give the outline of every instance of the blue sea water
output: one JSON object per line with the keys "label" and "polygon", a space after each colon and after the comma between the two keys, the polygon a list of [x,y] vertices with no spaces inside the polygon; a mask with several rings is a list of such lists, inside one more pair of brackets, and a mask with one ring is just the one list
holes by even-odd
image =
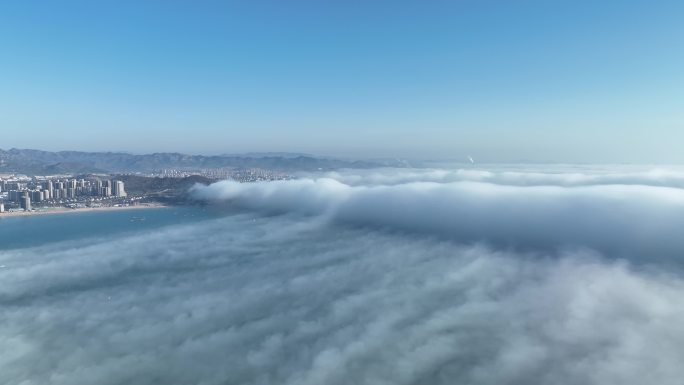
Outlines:
{"label": "blue sea water", "polygon": [[97,211],[15,217],[0,217],[0,250],[6,250],[37,246],[58,242],[110,236],[144,231],[171,225],[196,222],[217,217],[216,213],[201,207],[185,206],[183,207],[173,207],[127,210]]}

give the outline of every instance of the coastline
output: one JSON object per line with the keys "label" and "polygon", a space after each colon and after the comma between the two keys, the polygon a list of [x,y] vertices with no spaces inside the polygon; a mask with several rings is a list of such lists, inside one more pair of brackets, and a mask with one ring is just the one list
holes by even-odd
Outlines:
{"label": "coastline", "polygon": [[57,207],[27,212],[23,211],[15,212],[8,212],[0,213],[0,218],[21,217],[26,216],[49,215],[58,214],[81,213],[103,211],[128,210],[144,209],[163,208],[169,207],[170,206],[159,203],[146,203],[142,204],[129,206],[115,206],[95,207],[77,208]]}

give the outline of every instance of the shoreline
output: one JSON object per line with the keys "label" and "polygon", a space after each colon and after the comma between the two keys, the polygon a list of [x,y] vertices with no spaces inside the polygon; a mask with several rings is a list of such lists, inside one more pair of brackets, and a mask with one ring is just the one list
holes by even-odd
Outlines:
{"label": "shoreline", "polygon": [[144,209],[166,208],[170,206],[159,203],[146,203],[132,206],[113,206],[97,207],[75,208],[60,207],[50,208],[28,212],[24,211],[14,212],[8,212],[0,213],[0,219],[5,217],[9,218],[31,216],[50,215],[59,214],[80,213],[104,211],[129,210]]}

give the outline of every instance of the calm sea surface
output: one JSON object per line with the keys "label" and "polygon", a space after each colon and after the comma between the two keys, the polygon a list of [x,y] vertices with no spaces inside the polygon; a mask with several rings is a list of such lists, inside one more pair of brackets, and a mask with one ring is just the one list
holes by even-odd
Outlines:
{"label": "calm sea surface", "polygon": [[215,213],[200,207],[169,207],[163,208],[124,210],[41,215],[18,217],[0,217],[0,251],[12,249],[43,245],[55,242],[68,241],[127,233],[133,233],[170,225],[196,222],[217,217]]}

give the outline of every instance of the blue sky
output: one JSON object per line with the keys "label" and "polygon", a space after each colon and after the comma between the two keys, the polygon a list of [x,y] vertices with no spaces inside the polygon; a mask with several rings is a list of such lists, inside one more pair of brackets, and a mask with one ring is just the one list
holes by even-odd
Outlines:
{"label": "blue sky", "polygon": [[292,151],[355,157],[391,156],[433,158],[472,156],[491,161],[684,162],[684,2],[674,1],[297,1],[17,1],[0,4],[0,148],[19,148],[225,153],[252,151]]}

